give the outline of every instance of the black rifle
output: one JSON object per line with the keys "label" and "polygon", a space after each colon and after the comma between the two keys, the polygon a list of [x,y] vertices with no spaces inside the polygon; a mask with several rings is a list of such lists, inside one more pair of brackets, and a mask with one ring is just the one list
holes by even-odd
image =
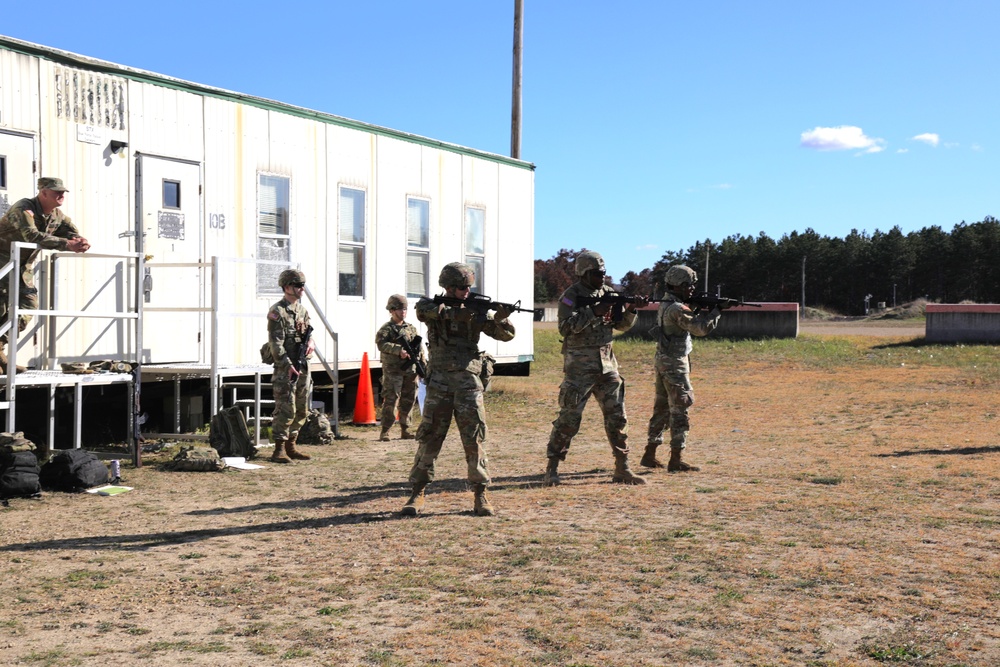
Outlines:
{"label": "black rifle", "polygon": [[307,357],[307,353],[311,337],[314,329],[311,325],[308,325],[303,333],[302,340],[299,345],[297,357],[294,361],[293,366],[301,373],[308,372],[309,368]]}
{"label": "black rifle", "polygon": [[640,296],[620,294],[615,292],[608,292],[599,296],[587,296],[579,297],[576,302],[576,306],[581,307],[588,306],[611,305],[611,318],[613,322],[619,322],[623,319],[625,306],[629,304],[634,304],[640,301],[644,300],[648,303],[659,303],[666,299],[651,299]]}
{"label": "black rifle", "polygon": [[434,303],[457,308],[463,306],[471,310],[475,319],[481,322],[486,322],[488,311],[502,308],[510,313],[521,312],[528,312],[534,314],[542,311],[542,309],[522,309],[520,300],[512,304],[495,301],[489,296],[470,292],[467,299],[463,299],[444,295],[437,295],[433,297]]}
{"label": "black rifle", "polygon": [[409,358],[403,361],[402,368],[404,371],[409,369],[411,365],[415,368],[417,375],[421,378],[427,378],[427,370],[425,364],[420,360],[420,355],[422,340],[420,336],[415,336],[412,341],[407,340],[402,332],[397,339],[403,350],[407,352]]}
{"label": "black rifle", "polygon": [[684,300],[684,303],[695,307],[696,314],[703,309],[717,308],[721,311],[732,307],[741,306],[748,306],[760,308],[763,305],[756,303],[750,303],[740,300],[711,295],[706,292],[694,295],[689,299]]}

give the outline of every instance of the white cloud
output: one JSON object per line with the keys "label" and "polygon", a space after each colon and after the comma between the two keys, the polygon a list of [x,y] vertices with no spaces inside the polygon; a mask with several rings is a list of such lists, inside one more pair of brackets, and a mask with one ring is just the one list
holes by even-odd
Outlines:
{"label": "white cloud", "polygon": [[912,140],[922,142],[934,147],[938,146],[940,139],[939,135],[935,133],[923,133],[912,137]]}
{"label": "white cloud", "polygon": [[817,127],[801,134],[800,143],[802,147],[821,151],[854,150],[861,149],[862,153],[875,153],[883,151],[886,144],[884,139],[867,137],[861,128],[854,126],[839,126],[835,127]]}
{"label": "white cloud", "polygon": [[897,149],[896,153],[899,154],[908,153],[908,149],[904,148],[900,148],[902,149]]}
{"label": "white cloud", "polygon": [[657,244],[646,244],[644,245],[640,245],[635,248],[638,251],[649,250],[653,250],[657,248]]}
{"label": "white cloud", "polygon": [[731,189],[733,186],[728,183],[722,183],[716,185],[710,186],[714,189],[725,190]]}
{"label": "white cloud", "polygon": [[972,151],[978,152],[982,152],[983,150],[982,146],[978,144],[972,144],[970,147]]}

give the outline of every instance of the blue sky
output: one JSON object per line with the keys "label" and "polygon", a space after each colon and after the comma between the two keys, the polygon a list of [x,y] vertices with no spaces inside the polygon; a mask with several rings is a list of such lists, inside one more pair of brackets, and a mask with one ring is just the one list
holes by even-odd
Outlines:
{"label": "blue sky", "polygon": [[[537,164],[535,257],[548,259],[562,247],[602,251],[613,276],[650,267],[667,250],[684,250],[700,240],[765,233],[774,238],[809,227],[829,237],[900,226],[904,232],[1000,215],[1000,94],[995,29],[1000,23],[1000,3],[993,0],[877,0],[822,3],[775,0],[657,1],[525,0],[522,158]],[[5,2],[1,34],[163,74],[268,98],[497,153],[509,155],[513,0],[472,0],[267,3],[251,0],[231,4],[178,0],[168,5],[133,4],[117,12],[84,3],[50,0],[43,6]]]}

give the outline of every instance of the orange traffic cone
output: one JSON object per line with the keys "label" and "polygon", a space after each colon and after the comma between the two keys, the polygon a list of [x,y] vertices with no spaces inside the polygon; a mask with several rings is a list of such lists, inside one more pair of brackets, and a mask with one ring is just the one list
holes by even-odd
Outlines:
{"label": "orange traffic cone", "polygon": [[352,422],[355,425],[374,425],[377,423],[375,412],[374,400],[370,370],[367,352],[365,352],[363,356]]}

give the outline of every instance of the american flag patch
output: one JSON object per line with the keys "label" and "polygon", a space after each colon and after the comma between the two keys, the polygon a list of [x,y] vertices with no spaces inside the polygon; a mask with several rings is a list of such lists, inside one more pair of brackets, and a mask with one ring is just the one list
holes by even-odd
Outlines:
{"label": "american flag patch", "polygon": [[574,307],[574,302],[568,297],[563,297],[560,302],[570,307]]}
{"label": "american flag patch", "polygon": [[281,318],[280,317],[276,311],[270,311],[267,316],[269,320],[277,321]]}

